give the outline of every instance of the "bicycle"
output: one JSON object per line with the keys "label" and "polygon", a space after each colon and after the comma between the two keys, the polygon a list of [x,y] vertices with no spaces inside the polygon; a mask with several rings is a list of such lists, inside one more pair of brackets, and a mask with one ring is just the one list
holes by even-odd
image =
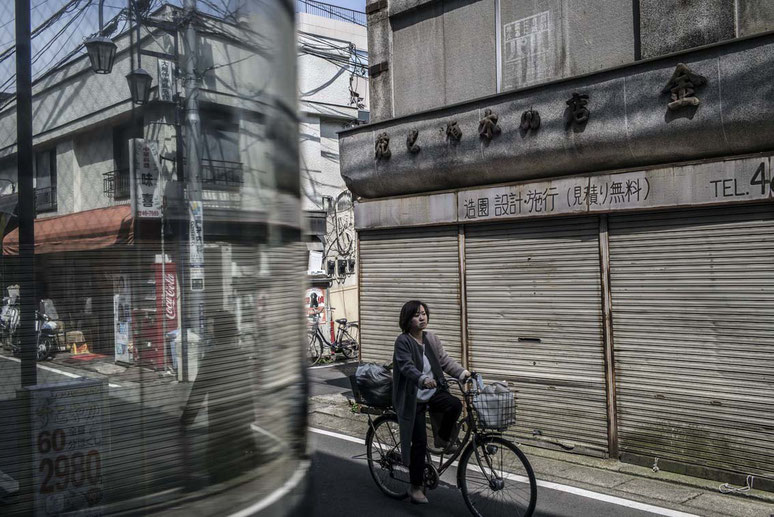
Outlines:
{"label": "bicycle", "polygon": [[[430,490],[437,488],[441,475],[459,458],[457,469],[457,485],[469,510],[476,517],[499,515],[530,517],[534,511],[537,494],[536,479],[529,461],[516,444],[503,437],[503,433],[513,421],[513,397],[512,393],[488,395],[487,403],[482,405],[481,390],[475,388],[474,377],[480,382],[480,377],[475,373],[465,383],[449,377],[446,382],[453,381],[458,385],[464,399],[464,410],[457,424],[457,432],[464,432],[462,440],[455,435],[445,450],[440,453],[436,465],[428,448],[424,477],[424,486]],[[366,455],[371,476],[384,494],[395,499],[404,499],[410,486],[409,471],[402,463],[400,437],[397,415],[392,408],[379,408],[361,405],[360,412],[368,415],[369,427],[366,437]],[[353,377],[353,389],[357,403],[362,401]]]}
{"label": "bicycle", "polygon": [[336,335],[333,342],[328,341],[320,328],[319,321],[319,317],[315,317],[309,331],[307,351],[307,358],[311,366],[318,364],[325,355],[325,348],[329,349],[329,355],[337,353],[341,353],[348,359],[352,359],[358,357],[359,344],[356,336],[353,336],[359,328],[358,322],[350,322],[345,318],[334,320],[338,325]]}

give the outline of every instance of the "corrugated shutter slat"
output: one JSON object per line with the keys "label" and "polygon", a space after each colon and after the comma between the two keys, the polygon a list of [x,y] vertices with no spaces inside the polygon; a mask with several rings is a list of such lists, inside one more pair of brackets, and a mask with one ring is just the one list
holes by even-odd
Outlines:
{"label": "corrugated shutter slat", "polygon": [[658,458],[774,479],[774,372],[774,269],[770,266],[774,244],[774,208],[769,205],[609,217],[611,276],[620,449],[625,454]]}
{"label": "corrugated shutter slat", "polygon": [[606,409],[602,333],[598,222],[596,218],[558,219],[467,227],[465,260],[468,321],[472,368],[491,380],[506,379],[517,389],[517,435],[524,439],[563,444],[604,456],[607,450]]}
{"label": "corrugated shutter slat", "polygon": [[395,337],[400,333],[399,322],[399,312],[404,303],[411,299],[419,299],[427,303],[431,313],[428,329],[438,335],[450,356],[459,362],[461,355],[460,329],[461,325],[458,232],[456,228],[438,228],[361,232],[359,236],[360,278],[360,326],[363,361],[388,362],[392,360]]}

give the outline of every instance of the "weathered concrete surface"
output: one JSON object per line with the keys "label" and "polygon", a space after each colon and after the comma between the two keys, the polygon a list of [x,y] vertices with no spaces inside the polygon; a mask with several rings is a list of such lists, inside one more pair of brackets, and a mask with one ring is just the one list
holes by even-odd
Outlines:
{"label": "weathered concrete surface", "polygon": [[[534,0],[530,2],[500,2],[500,41],[496,40],[497,4],[494,0],[441,0],[430,2],[415,0],[394,0],[389,3],[389,13],[395,44],[390,59],[395,69],[395,117],[495,94],[498,90],[497,79],[498,65],[501,72],[500,91],[508,91],[625,64],[634,60],[634,34],[632,8],[627,2],[611,2],[607,0]],[[379,42],[375,42],[378,57],[383,47]],[[497,63],[498,43],[501,51],[501,63]],[[372,53],[372,61],[377,63],[379,58]],[[374,31],[381,32],[381,28],[374,26]]]}
{"label": "weathered concrete surface", "polygon": [[634,61],[634,33],[632,7],[630,2],[603,0],[564,0],[568,17],[566,25],[567,29],[567,42],[568,76],[574,76],[630,63]]}
{"label": "weathered concrete surface", "polygon": [[394,115],[399,116],[445,105],[445,78],[443,6],[440,2],[431,4],[422,10],[411,12],[391,21],[393,31],[392,68],[393,77]]}
{"label": "weathered concrete surface", "polygon": [[386,8],[368,15],[368,41],[369,63],[375,65],[386,61],[388,65],[387,70],[375,76],[369,76],[369,98],[370,118],[371,122],[378,122],[393,117],[392,104],[392,90],[391,49],[392,33],[388,18]]}
{"label": "weathered concrete surface", "polygon": [[496,53],[495,20],[495,0],[482,0],[472,3],[467,0],[446,0],[444,4],[444,19],[445,105],[453,104],[496,93]]}
{"label": "weathered concrete surface", "polygon": [[735,23],[734,2],[726,0],[705,0],[688,2],[684,0],[640,0],[640,26],[643,58],[650,58],[728,39],[735,38]]}
{"label": "weathered concrete surface", "polygon": [[[774,131],[774,82],[767,79],[774,74],[774,34],[742,41],[736,40],[722,45],[587,76],[553,83],[542,87],[503,94],[472,102],[361,127],[340,133],[342,175],[352,193],[365,198],[375,198],[498,183],[553,177],[584,172],[635,167],[769,150],[773,147],[771,136]],[[707,84],[697,89],[696,95],[702,102],[696,107],[671,112],[667,107],[669,96],[662,91],[680,61],[707,78]],[[574,92],[588,93],[590,120],[580,127],[568,124],[569,113],[565,103]],[[478,139],[478,124],[486,107],[499,114],[502,133],[487,144]],[[391,138],[392,158],[382,161],[374,160],[372,143],[374,132],[387,132]],[[543,124],[537,132],[524,133],[518,128],[522,112],[530,107],[540,112]],[[447,121],[457,120],[463,132],[461,143],[454,145],[447,141],[444,131]],[[408,153],[403,143],[410,129],[418,129],[422,151],[415,155]],[[371,142],[368,150],[361,148],[367,140]]]}
{"label": "weathered concrete surface", "polygon": [[737,18],[737,34],[739,37],[751,35],[772,30],[774,30],[774,3],[770,0],[736,0]]}
{"label": "weathered concrete surface", "polygon": [[[718,492],[719,482],[685,476],[622,463],[615,460],[595,458],[521,445],[522,449],[528,457],[538,480],[558,483],[637,501],[656,506],[709,517],[768,517],[774,513],[774,494],[755,490],[739,494],[722,494]],[[364,439],[368,425],[366,416],[353,412],[351,404],[343,394],[321,395],[310,398],[310,412],[309,425],[359,438]]]}

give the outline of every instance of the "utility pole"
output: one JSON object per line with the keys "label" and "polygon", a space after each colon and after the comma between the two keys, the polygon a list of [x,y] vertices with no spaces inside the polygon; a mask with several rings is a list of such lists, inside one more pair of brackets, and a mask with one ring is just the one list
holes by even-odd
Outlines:
{"label": "utility pole", "polygon": [[[196,0],[184,0],[185,36],[185,121],[186,157],[187,169],[185,174],[187,197],[186,202],[189,222],[187,258],[189,264],[181,264],[181,268],[187,267],[187,285],[183,286],[187,296],[186,313],[189,324],[199,336],[199,346],[204,344],[204,250],[201,169],[201,122],[198,101],[199,90],[197,72],[197,61],[198,52],[196,31],[194,21],[196,14]],[[195,379],[198,368],[199,351],[197,346],[193,351],[189,341],[183,356],[187,376]],[[187,333],[187,329],[183,329],[183,333]]]}
{"label": "utility pole", "polygon": [[35,326],[35,268],[34,253],[35,233],[34,229],[35,215],[35,195],[33,182],[32,113],[30,0],[16,0],[15,5],[16,25],[16,75],[17,159],[19,235],[19,253],[20,319],[18,328],[21,348],[21,387],[37,385],[36,345]]}

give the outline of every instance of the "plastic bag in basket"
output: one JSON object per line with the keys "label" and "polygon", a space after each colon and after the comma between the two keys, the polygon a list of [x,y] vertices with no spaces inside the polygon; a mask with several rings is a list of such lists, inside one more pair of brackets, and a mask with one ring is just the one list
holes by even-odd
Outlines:
{"label": "plastic bag in basket", "polygon": [[504,429],[514,422],[514,398],[505,382],[496,382],[484,387],[479,377],[479,391],[474,395],[473,404],[478,414],[480,424],[484,427],[495,429]]}

